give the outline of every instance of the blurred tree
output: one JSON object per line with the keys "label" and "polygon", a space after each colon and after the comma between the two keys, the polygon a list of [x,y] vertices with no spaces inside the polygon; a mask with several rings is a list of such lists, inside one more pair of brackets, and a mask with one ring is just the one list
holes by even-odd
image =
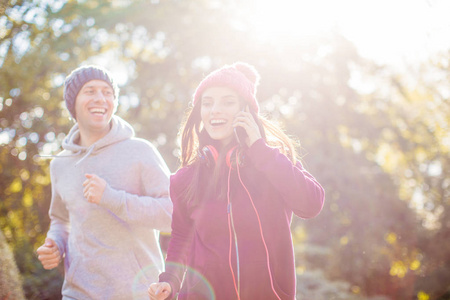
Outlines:
{"label": "blurred tree", "polygon": [[[383,171],[390,176],[397,187],[397,197],[413,211],[417,220],[417,226],[409,228],[411,239],[399,249],[401,237],[405,243],[404,235],[392,240],[397,246],[397,253],[391,263],[391,276],[408,278],[415,295],[421,293],[428,296],[432,299],[436,299],[450,290],[450,238],[450,206],[450,120],[449,85],[450,63],[448,54],[445,53],[417,69],[411,68],[406,74],[388,73],[382,69],[375,69],[365,75],[367,79],[384,88],[368,92],[359,106],[359,111],[367,116],[376,132],[364,130],[349,132],[348,137],[357,140],[364,145],[366,156],[382,167]],[[404,227],[403,219],[396,219],[397,227]]]}
{"label": "blurred tree", "polygon": [[[28,299],[48,299],[60,296],[61,275],[58,271],[48,272],[49,276],[37,280],[36,276],[45,272],[33,254],[35,249],[43,242],[49,222],[47,215],[50,197],[50,185],[47,160],[39,157],[39,152],[47,155],[56,153],[64,136],[61,132],[66,132],[71,126],[67,112],[61,109],[62,92],[61,87],[66,74],[80,63],[96,53],[99,49],[94,47],[89,31],[93,25],[89,18],[81,16],[87,13],[99,13],[101,8],[78,7],[76,2],[70,2],[63,6],[59,1],[40,2],[36,1],[14,1],[0,17],[1,30],[0,57],[0,122],[1,126],[0,137],[0,166],[2,177],[1,181],[0,226],[4,232],[7,240],[12,246],[21,274],[23,275],[26,295]],[[52,290],[46,278],[58,279],[50,281],[57,287]]]}
{"label": "blurred tree", "polygon": [[0,299],[16,299],[18,300],[25,299],[23,294],[22,285],[18,269],[15,262],[14,257],[7,243],[2,231],[0,229]]}

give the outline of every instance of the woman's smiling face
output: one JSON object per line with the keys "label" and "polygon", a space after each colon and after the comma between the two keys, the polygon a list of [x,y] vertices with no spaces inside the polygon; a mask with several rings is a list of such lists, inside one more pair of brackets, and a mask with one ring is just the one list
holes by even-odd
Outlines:
{"label": "woman's smiling face", "polygon": [[232,89],[225,87],[210,87],[203,92],[201,99],[201,118],[205,129],[212,139],[219,141],[224,145],[228,144],[234,137],[234,129],[232,125],[236,114],[240,111],[240,100],[238,94]]}

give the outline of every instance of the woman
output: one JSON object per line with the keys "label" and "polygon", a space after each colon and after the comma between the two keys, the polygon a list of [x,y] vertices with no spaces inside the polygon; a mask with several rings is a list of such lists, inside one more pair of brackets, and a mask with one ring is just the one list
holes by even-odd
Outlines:
{"label": "woman", "polygon": [[172,225],[172,237],[169,244],[166,261],[166,271],[159,276],[160,282],[152,284],[149,289],[150,299],[267,299],[295,299],[296,283],[293,245],[291,237],[290,226],[293,213],[302,218],[312,218],[321,211],[324,199],[324,190],[296,159],[296,154],[293,143],[281,130],[258,115],[259,106],[255,96],[259,75],[253,67],[244,63],[235,63],[212,72],[200,84],[195,91],[192,108],[188,113],[181,132],[181,168],[170,179],[170,195],[174,205]]}

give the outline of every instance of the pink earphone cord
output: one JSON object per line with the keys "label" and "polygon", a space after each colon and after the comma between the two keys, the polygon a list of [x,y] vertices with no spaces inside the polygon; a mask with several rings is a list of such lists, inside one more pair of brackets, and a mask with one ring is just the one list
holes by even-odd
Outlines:
{"label": "pink earphone cord", "polygon": [[230,186],[231,168],[232,170],[231,165],[229,168],[228,181],[227,200],[228,216],[228,220],[229,238],[229,265],[232,275],[234,286],[238,299],[239,300],[240,300],[240,294],[238,290],[234,273],[231,260],[232,244],[231,224],[230,197]]}
{"label": "pink earphone cord", "polygon": [[[241,184],[245,190],[251,202],[253,208],[257,217],[259,227],[262,240],[265,250],[266,254],[268,271],[272,290],[278,299],[281,300],[281,299],[275,290],[273,283],[272,273],[270,269],[270,262],[268,249],[264,237],[260,217],[258,212],[256,208],[250,193],[243,182],[240,174],[238,156],[238,151],[236,151],[236,167],[239,180]],[[229,212],[228,216],[229,234],[230,238],[229,259],[229,264],[233,278],[234,286],[239,300],[240,296],[237,287],[234,272],[232,267],[231,258],[232,240],[230,219],[231,215]],[[228,189],[227,194],[228,208],[230,205],[230,184],[231,170],[232,168],[230,164],[229,168],[228,181]]]}

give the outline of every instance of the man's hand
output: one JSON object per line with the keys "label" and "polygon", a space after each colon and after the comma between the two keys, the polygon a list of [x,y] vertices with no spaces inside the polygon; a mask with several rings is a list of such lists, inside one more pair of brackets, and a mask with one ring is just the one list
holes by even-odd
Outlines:
{"label": "man's hand", "polygon": [[85,174],[86,179],[83,183],[84,190],[83,191],[84,196],[88,201],[92,203],[99,204],[103,195],[105,189],[107,184],[105,180],[93,174]]}
{"label": "man's hand", "polygon": [[45,242],[45,243],[36,250],[37,256],[38,254],[38,258],[45,269],[49,270],[54,268],[58,266],[61,260],[61,254],[56,243],[51,239],[46,237]]}
{"label": "man's hand", "polygon": [[167,298],[168,298],[172,291],[172,289],[169,283],[165,282],[161,282],[157,283],[152,283],[148,289],[149,298],[152,300],[163,300]]}

